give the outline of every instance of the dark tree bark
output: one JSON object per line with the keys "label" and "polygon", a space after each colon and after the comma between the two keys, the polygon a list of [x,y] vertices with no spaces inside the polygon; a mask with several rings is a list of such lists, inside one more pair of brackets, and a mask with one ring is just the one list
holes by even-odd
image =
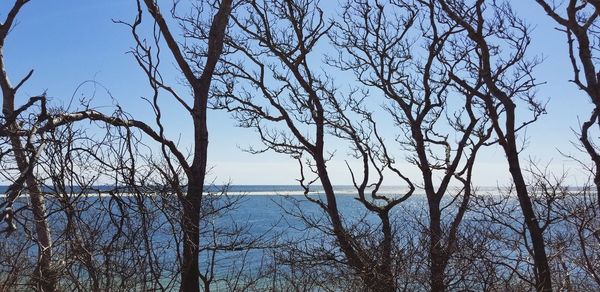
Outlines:
{"label": "dark tree bark", "polygon": [[[235,80],[223,79],[221,98],[214,106],[233,112],[242,127],[255,129],[266,147],[262,150],[249,149],[255,154],[268,150],[290,155],[300,163],[300,184],[305,190],[305,198],[320,207],[329,219],[328,226],[319,225],[335,238],[335,244],[341,254],[340,258],[331,259],[331,255],[314,254],[315,259],[320,261],[324,258],[337,264],[342,263],[350,268],[368,291],[393,291],[396,287],[394,260],[396,251],[394,231],[389,212],[396,206],[410,197],[414,190],[413,184],[396,169],[377,131],[373,117],[364,107],[359,96],[345,96],[333,86],[333,79],[324,72],[320,72],[309,60],[332,26],[328,24],[316,2],[301,0],[269,0],[265,1],[248,1],[245,6],[246,13],[233,16],[232,20],[241,32],[229,45],[243,56],[240,60],[232,60],[227,63],[228,75]],[[335,148],[329,141],[335,137],[340,138],[347,142],[359,165],[360,173],[348,166],[357,195],[356,199],[369,212],[377,216],[381,227],[365,226],[374,229],[375,238],[367,239],[346,223],[338,207],[336,192],[328,168],[331,155],[327,153]],[[389,196],[379,194],[385,168],[390,170],[409,186],[406,193]],[[320,181],[324,195],[324,200],[307,195],[314,181]]]}
{"label": "dark tree bark", "polygon": [[[470,5],[464,1],[452,2],[440,0],[440,6],[449,19],[457,24],[466,31],[467,38],[474,43],[473,48],[476,53],[473,57],[472,63],[486,86],[479,91],[454,74],[454,79],[461,83],[464,88],[480,98],[484,103],[498,141],[505,153],[511,175],[533,248],[533,253],[536,281],[536,289],[543,291],[552,291],[552,278],[545,246],[543,232],[536,215],[520,163],[517,132],[535,120],[540,114],[544,113],[543,105],[532,98],[531,93],[536,84],[530,72],[536,63],[527,60],[525,54],[530,41],[527,25],[515,15],[507,3],[479,0]],[[525,99],[533,112],[534,119],[518,125],[515,98]],[[509,41],[512,45],[514,52],[505,60],[497,51],[492,49],[492,41],[494,37]],[[513,68],[516,68],[515,74],[523,77],[511,80],[504,76]],[[486,14],[486,8],[494,11],[496,19],[487,19]],[[502,29],[491,29],[491,24],[500,25]]]}
{"label": "dark tree bark", "polygon": [[[562,7],[544,0],[535,0],[543,9],[561,28],[566,33],[568,48],[568,53],[573,70],[574,77],[571,81],[581,90],[586,93],[592,102],[593,108],[588,119],[583,122],[579,138],[581,144],[589,156],[593,164],[592,168],[593,180],[596,190],[600,190],[600,151],[591,131],[598,131],[600,119],[600,72],[597,68],[599,51],[598,44],[600,37],[600,22],[598,18],[600,14],[600,1],[596,0],[583,1],[571,0],[567,1],[564,13],[559,12]],[[597,198],[600,207],[600,191]]]}
{"label": "dark tree bark", "polygon": [[[200,291],[200,269],[199,265],[200,243],[200,222],[202,215],[202,202],[207,166],[208,137],[207,114],[211,84],[218,64],[222,56],[228,23],[233,1],[225,0],[216,3],[215,11],[207,31],[198,36],[190,36],[206,44],[206,50],[201,53],[196,53],[179,42],[172,33],[156,1],[150,0],[137,0],[138,11],[134,22],[130,24],[118,21],[128,26],[131,30],[136,46],[131,52],[146,75],[154,93],[151,103],[156,115],[155,120],[158,127],[158,132],[143,121],[113,116],[108,116],[94,110],[88,110],[51,116],[40,131],[46,131],[71,122],[86,120],[100,121],[117,127],[136,128],[161,145],[162,154],[168,168],[163,172],[166,176],[175,178],[173,182],[182,210],[180,222],[183,233],[183,254],[181,258],[181,291]],[[158,48],[162,37],[191,89],[193,102],[189,104],[172,88],[165,84],[159,72],[160,55],[158,50],[154,51],[140,35],[138,29],[142,22],[143,10],[141,5],[144,5],[156,24],[154,43]],[[193,141],[192,160],[190,164],[185,154],[179,150],[174,142],[165,137],[161,111],[158,100],[161,89],[170,94],[177,103],[183,107],[192,119],[193,127]],[[183,169],[187,184],[187,189],[181,185],[173,160]],[[171,16],[183,23],[194,22],[198,25],[204,20],[196,18],[182,19],[176,16],[173,8]],[[208,8],[201,5],[195,7],[202,9]],[[204,287],[207,292],[211,287]]]}
{"label": "dark tree bark", "polygon": [[[454,52],[450,38],[459,31],[456,25],[448,25],[438,21],[438,9],[434,1],[421,1],[417,4],[410,1],[349,1],[345,8],[340,22],[331,37],[340,52],[340,59],[333,62],[335,66],[354,73],[359,82],[366,86],[381,91],[391,103],[388,109],[396,125],[404,134],[403,139],[398,138],[404,151],[408,154],[410,162],[418,166],[422,180],[421,186],[427,198],[429,217],[428,230],[430,273],[430,286],[433,291],[443,291],[447,289],[446,273],[450,259],[458,248],[459,228],[471,198],[472,171],[477,153],[489,138],[492,130],[485,116],[481,105],[476,102],[474,94],[463,90],[450,78],[450,73],[465,58]],[[444,197],[457,202],[456,211],[450,220],[446,219]],[[462,103],[462,110],[456,111],[450,108],[453,104],[450,99]],[[453,181],[463,186],[456,193],[449,187]],[[448,126],[450,131],[442,128]]]}
{"label": "dark tree bark", "polygon": [[[182,228],[184,236],[183,243],[183,255],[181,267],[181,291],[199,291],[200,287],[199,279],[200,273],[199,269],[200,233],[199,227],[203,192],[207,167],[208,136],[207,117],[207,108],[210,88],[214,73],[222,54],[227,25],[232,7],[232,0],[225,0],[221,1],[211,23],[206,42],[207,46],[204,65],[200,74],[196,74],[191,64],[201,60],[191,60],[183,53],[183,49],[171,32],[155,0],[144,0],[145,5],[155,21],[170,51],[174,57],[178,67],[183,73],[192,90],[193,96],[193,106],[186,106],[193,121],[194,135],[194,141],[192,162],[186,170],[188,187],[186,194],[180,198],[183,210],[182,217]],[[158,79],[149,76],[152,84],[158,83]],[[141,19],[141,12],[138,17]]]}

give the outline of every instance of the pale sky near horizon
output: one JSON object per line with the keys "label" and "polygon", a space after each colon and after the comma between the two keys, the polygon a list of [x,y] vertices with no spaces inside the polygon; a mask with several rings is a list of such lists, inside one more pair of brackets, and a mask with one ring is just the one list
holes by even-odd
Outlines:
{"label": "pale sky near horizon", "polygon": [[[136,118],[152,120],[151,109],[141,98],[150,92],[144,73],[139,69],[132,56],[126,53],[134,43],[127,27],[113,23],[113,19],[129,21],[135,17],[135,0],[57,0],[51,1],[33,0],[22,9],[16,26],[7,39],[4,53],[8,73],[14,83],[31,69],[35,70],[34,75],[20,92],[19,101],[46,91],[54,104],[67,104],[81,82],[92,79],[103,85],[126,111]],[[576,164],[560,155],[558,150],[579,155],[569,141],[577,140],[571,129],[579,129],[578,117],[587,118],[591,109],[589,101],[574,85],[567,81],[572,78],[572,70],[567,58],[565,36],[556,30],[556,26],[532,0],[512,1],[518,14],[534,26],[531,54],[544,56],[545,60],[536,70],[535,75],[538,81],[547,82],[538,89],[538,96],[543,99],[550,98],[547,108],[548,113],[528,129],[528,146],[521,156],[524,160],[531,156],[542,163],[551,162],[553,170],[570,170],[572,183],[581,183],[585,178],[578,173]],[[298,174],[297,163],[286,156],[273,153],[254,155],[243,152],[237,146],[260,145],[252,130],[236,128],[228,113],[212,111],[209,118],[209,164],[214,167],[212,174],[218,183],[230,181],[234,184],[294,184]],[[489,186],[508,182],[508,170],[504,162],[504,155],[498,147],[492,147],[485,150],[480,157],[476,175],[476,184]],[[191,131],[190,120],[176,108],[165,107],[165,118],[171,139],[176,140],[181,137],[182,145],[187,145]],[[350,184],[350,178],[345,168],[343,152],[333,162],[330,168],[335,184]],[[104,93],[100,92],[94,103],[101,110],[112,111],[113,101]],[[177,81],[178,73],[174,66],[166,62],[162,73]],[[334,10],[336,1],[322,0],[324,10]],[[6,14],[8,2],[4,0],[0,7],[3,18]],[[173,32],[177,31],[176,26],[172,24]],[[83,89],[89,93],[90,86]]]}

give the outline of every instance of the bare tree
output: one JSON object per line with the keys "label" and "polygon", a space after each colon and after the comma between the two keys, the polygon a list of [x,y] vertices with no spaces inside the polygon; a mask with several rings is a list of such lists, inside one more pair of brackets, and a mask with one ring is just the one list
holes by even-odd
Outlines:
{"label": "bare tree", "polygon": [[530,187],[537,214],[547,238],[547,244],[549,251],[555,286],[559,289],[572,290],[597,290],[600,285],[600,267],[597,262],[600,250],[598,244],[600,240],[599,228],[600,219],[597,214],[597,203],[593,190],[593,183],[589,181],[583,185],[569,186],[567,181],[568,173],[552,173],[542,164],[533,162],[527,171],[531,179]]}
{"label": "bare tree", "polygon": [[[461,84],[464,89],[471,92],[483,101],[495,132],[495,136],[505,153],[519,202],[532,244],[532,251],[536,272],[536,290],[552,291],[552,279],[546,252],[543,230],[537,218],[519,158],[520,146],[517,132],[536,120],[545,111],[543,104],[536,100],[533,94],[536,83],[531,71],[539,61],[529,60],[525,55],[530,42],[529,28],[525,22],[517,17],[507,2],[491,1],[447,1],[443,0],[438,2],[449,20],[459,25],[464,31],[466,46],[461,48],[469,58],[465,65],[465,74],[461,76],[453,75],[452,78]],[[517,103],[521,99],[533,115],[532,119],[521,122],[517,113]],[[483,80],[483,86],[479,86],[478,80]],[[477,80],[471,82],[467,79]],[[504,49],[500,50],[501,45]]]}
{"label": "bare tree", "polygon": [[[101,121],[116,126],[128,128],[137,128],[161,145],[161,150],[167,166],[164,176],[174,178],[173,188],[182,206],[181,223],[184,236],[181,269],[181,291],[200,291],[199,255],[200,249],[199,243],[200,237],[199,227],[202,209],[202,199],[207,167],[208,132],[207,121],[207,107],[212,79],[222,53],[226,30],[233,0],[225,0],[212,6],[206,2],[194,7],[200,12],[209,7],[215,7],[210,24],[206,25],[201,18],[203,13],[193,14],[196,27],[195,33],[186,37],[197,41],[196,48],[205,44],[205,50],[195,51],[180,44],[172,33],[157,3],[152,0],[145,0],[144,4],[154,21],[153,43],[159,48],[161,38],[163,38],[190,88],[193,101],[190,105],[171,87],[165,84],[159,71],[160,53],[152,48],[139,34],[138,29],[142,22],[143,11],[141,1],[137,1],[138,12],[135,21],[129,25],[137,46],[131,51],[145,73],[154,92],[153,97],[149,100],[156,115],[155,120],[159,130],[157,131],[143,121],[125,118],[107,116],[94,110],[87,110],[53,117],[46,128],[51,128],[63,124],[85,119]],[[188,113],[192,120],[194,131],[192,161],[188,162],[186,155],[178,149],[174,142],[165,137],[165,132],[158,100],[160,91],[166,92]],[[176,178],[179,166],[183,171],[186,181],[182,181]]]}
{"label": "bare tree", "polygon": [[[181,167],[173,176],[166,176],[168,167],[162,152],[157,155],[147,143],[145,134],[139,129],[108,123],[101,119],[91,128],[81,127],[81,123],[42,125],[43,138],[32,142],[36,150],[42,142],[45,146],[38,156],[34,173],[46,198],[48,224],[52,226],[55,237],[53,247],[55,262],[53,268],[58,290],[80,291],[117,290],[171,290],[180,286],[182,229],[181,222],[182,205],[175,199],[182,186],[177,185],[183,175]],[[203,281],[204,291],[218,284],[240,286],[231,283],[253,280],[246,268],[235,266],[240,260],[227,260],[226,255],[233,256],[247,253],[256,246],[260,238],[249,235],[248,226],[224,216],[238,206],[243,196],[226,196],[227,186],[220,188],[210,187],[204,195],[200,220],[201,244],[199,255],[204,266],[198,276]],[[35,289],[29,281],[36,281],[28,272],[34,271],[35,262],[22,253],[36,241],[31,229],[35,222],[23,199],[9,189],[9,198],[1,205],[12,212],[3,216],[9,227],[7,242],[0,245],[3,263],[0,269],[0,285],[8,289]],[[68,116],[67,109],[49,108],[50,122]],[[121,121],[132,119],[124,113],[117,112],[110,118]],[[106,129],[106,135],[97,135],[98,130]],[[88,136],[86,129],[96,133]],[[19,232],[11,232],[18,228]]]}
{"label": "bare tree", "polygon": [[[339,59],[333,62],[338,68],[353,72],[361,84],[381,91],[392,103],[385,108],[391,115],[395,124],[403,133],[397,138],[409,161],[419,168],[423,182],[418,184],[427,197],[429,216],[427,229],[429,234],[430,286],[433,291],[444,291],[447,286],[446,272],[450,260],[457,248],[460,225],[467,209],[472,192],[472,174],[477,152],[491,135],[491,128],[487,123],[487,118],[474,93],[463,89],[450,78],[452,73],[464,59],[463,53],[455,50],[452,37],[461,29],[457,24],[442,22],[439,16],[439,9],[435,1],[359,1],[349,1],[343,11],[342,18],[331,36],[340,53]],[[483,79],[473,84],[477,88],[483,87]],[[459,184],[459,188],[454,190],[451,184]]]}
{"label": "bare tree", "polygon": [[600,183],[600,152],[593,138],[595,126],[598,122],[600,113],[600,71],[596,68],[598,64],[598,45],[600,41],[600,28],[598,18],[600,7],[600,1],[595,0],[589,1],[583,1],[571,0],[567,1],[563,12],[563,5],[557,5],[553,1],[535,0],[553,20],[562,27],[558,30],[565,32],[568,46],[568,53],[574,76],[571,81],[581,90],[587,94],[593,104],[593,108],[589,118],[581,126],[581,131],[579,137],[581,144],[593,162],[593,166],[591,170],[596,188],[599,189]]}
{"label": "bare tree", "polygon": [[[364,92],[356,91],[346,94],[335,88],[333,78],[310,63],[315,51],[331,28],[318,5],[318,1],[271,0],[265,1],[245,1],[244,10],[231,17],[239,33],[230,45],[240,59],[231,58],[227,63],[229,72],[223,80],[221,99],[215,102],[214,106],[232,111],[242,127],[255,129],[264,144],[264,149],[249,149],[253,154],[269,150],[289,155],[299,162],[300,170],[299,184],[305,189],[305,198],[319,207],[325,215],[327,225],[300,214],[306,224],[320,230],[327,236],[333,236],[335,247],[311,250],[315,262],[324,261],[345,266],[362,281],[363,287],[372,291],[389,291],[395,288],[396,257],[395,234],[389,212],[396,206],[410,197],[414,190],[413,184],[395,167],[377,130],[373,116],[363,105]],[[327,167],[336,148],[329,142],[337,139],[349,147],[352,155],[358,162],[359,168],[348,167],[357,195],[356,199],[368,214],[375,215],[376,223],[360,221],[355,224],[341,214],[332,180]],[[388,196],[379,193],[384,171],[390,171],[407,184],[408,188],[406,193]],[[324,197],[318,198],[309,195],[312,185],[318,181],[322,185]]]}
{"label": "bare tree", "polygon": [[[555,177],[540,168],[522,169],[520,131],[544,114],[544,105],[534,97],[536,83],[532,73],[539,60],[526,58],[530,30],[505,1],[347,0],[336,20],[328,21],[317,0],[241,0],[200,1],[187,6],[176,0],[165,15],[155,0],[138,0],[135,20],[127,24],[136,45],[130,51],[147,78],[152,94],[146,100],[154,113],[152,123],[129,116],[119,108],[110,115],[96,110],[84,101],[80,110],[50,107],[45,95],[33,96],[21,106],[14,106],[17,93],[32,75],[31,71],[14,86],[10,83],[0,54],[0,85],[3,95],[3,113],[0,119],[0,175],[13,182],[0,205],[8,239],[0,242],[0,289],[87,290],[156,290],[207,291],[216,286],[231,290],[272,289],[303,291],[309,289],[382,291],[428,289],[433,291],[515,289],[596,289],[600,283],[598,268],[598,197],[591,187],[573,190],[565,186],[564,176]],[[272,151],[290,156],[299,163],[299,181],[305,200],[294,201],[284,209],[292,228],[305,228],[301,238],[291,238],[273,251],[272,263],[261,262],[258,272],[244,273],[250,249],[270,247],[251,234],[250,227],[221,216],[239,205],[243,198],[226,196],[227,187],[207,189],[208,108],[231,111],[241,127],[254,129],[265,147],[247,149],[253,154]],[[591,97],[595,107],[589,120],[583,123],[580,141],[594,162],[594,184],[598,184],[597,148],[590,136],[599,117],[594,95],[598,76],[594,73],[597,6],[592,0],[583,3],[569,2],[566,17],[560,16],[555,6],[537,1],[565,30],[577,85]],[[504,196],[478,196],[473,176],[479,151],[497,143],[505,152],[513,184]],[[188,154],[167,134],[164,110],[164,95],[189,114],[194,129],[192,151]],[[348,152],[346,166],[355,196],[348,200],[335,185],[331,169],[338,150]],[[190,92],[182,95],[161,74],[165,45]],[[28,0],[16,0],[0,29],[0,50],[20,9]],[[393,151],[379,127],[385,113],[399,134],[395,136],[399,151]],[[419,174],[417,180],[396,166],[395,154],[400,152]],[[393,178],[407,187],[391,195],[382,186]],[[106,135],[87,135],[79,121],[88,121]],[[346,87],[335,75],[352,73],[358,82]],[[425,194],[421,202],[408,201],[418,189]],[[171,21],[180,25],[181,36],[172,33]],[[343,211],[351,200],[361,210]],[[383,101],[385,112],[369,108]],[[38,247],[37,259],[26,255],[34,247]],[[521,117],[521,109],[531,112],[532,117]],[[21,196],[25,188],[29,194],[29,203]],[[586,75],[580,80],[580,66]],[[143,37],[147,27],[151,37]]]}
{"label": "bare tree", "polygon": [[[206,50],[187,59],[180,46],[171,32],[155,0],[145,0],[146,7],[154,19],[159,29],[185,78],[192,90],[193,102],[191,106],[184,102],[177,94],[172,94],[189,113],[192,119],[194,127],[194,143],[192,161],[191,165],[185,161],[178,161],[184,168],[187,178],[187,193],[180,196],[183,208],[182,219],[182,226],[184,231],[181,291],[199,291],[199,266],[198,262],[199,250],[199,222],[201,214],[201,203],[207,168],[208,135],[207,118],[207,108],[211,83],[217,65],[223,50],[224,39],[229,17],[232,7],[232,0],[221,1],[213,17],[208,31],[200,31],[200,35],[191,35],[201,41],[205,41],[207,45]],[[164,86],[152,63],[144,65],[144,58],[149,55],[137,55],[138,61],[147,73],[150,81],[155,88],[171,89]],[[157,113],[157,122],[160,126],[160,110],[155,106]],[[139,42],[139,37],[135,37],[138,42],[138,48],[144,49],[144,44]],[[194,66],[201,66],[203,58],[205,60],[203,68],[195,68]],[[141,20],[141,12],[139,12],[136,24]],[[136,35],[135,23],[132,27],[133,34]],[[196,18],[197,23],[202,21]]]}
{"label": "bare tree", "polygon": [[[187,37],[197,40],[199,46],[206,45],[206,50],[195,51],[180,44],[172,34],[156,2],[148,0],[143,2],[154,21],[155,27],[153,38],[154,44],[158,46],[162,37],[191,89],[193,101],[190,105],[170,87],[164,84],[158,68],[160,57],[158,51],[152,51],[151,47],[137,32],[142,20],[142,2],[138,1],[138,12],[134,23],[129,25],[136,42],[136,47],[132,52],[139,64],[146,74],[154,93],[151,103],[156,114],[157,131],[143,121],[132,119],[126,116],[108,116],[92,109],[68,113],[59,113],[48,115],[44,111],[39,119],[45,123],[39,126],[39,133],[44,133],[79,120],[94,120],[125,128],[136,128],[161,145],[161,150],[167,166],[163,173],[167,177],[176,177],[180,167],[185,175],[185,181],[175,179],[173,187],[182,206],[181,223],[184,236],[181,269],[181,291],[199,291],[199,242],[200,232],[199,227],[202,210],[202,199],[207,167],[208,128],[206,124],[207,118],[207,106],[212,78],[223,50],[223,42],[230,12],[232,8],[232,1],[227,0],[214,4],[214,15],[208,26],[199,18],[195,19],[198,29],[195,34]],[[176,144],[165,137],[161,111],[158,105],[159,92],[163,90],[172,96],[186,111],[192,119],[194,128],[194,144],[191,163],[187,161],[187,157],[178,149]],[[30,174],[33,168],[33,163],[28,163],[19,141],[18,136],[12,136],[13,146],[21,173],[27,174],[26,179],[39,228],[40,254],[40,268],[42,275],[49,274],[51,253],[48,227],[45,222],[42,197],[35,188],[35,178]],[[9,121],[13,120],[14,104],[14,93],[32,74],[28,74],[15,88],[10,86],[7,78],[3,78],[2,88],[4,93],[4,113]],[[6,36],[19,8],[28,1],[17,1],[10,13],[3,30]],[[10,130],[17,130],[17,123],[12,123]],[[200,5],[195,7],[200,11],[208,7]],[[55,283],[49,283],[48,289],[54,289]]]}
{"label": "bare tree", "polygon": [[580,248],[572,255],[564,255],[568,258],[579,258],[579,262],[586,272],[588,277],[599,284],[598,269],[595,258],[598,252],[596,248],[599,239],[597,231],[593,231],[598,223],[598,209],[600,202],[600,154],[595,137],[599,131],[600,99],[600,70],[598,70],[598,45],[600,41],[600,28],[598,18],[600,10],[600,0],[580,1],[570,0],[563,3],[557,3],[553,1],[535,0],[541,7],[559,26],[558,30],[565,33],[568,46],[568,54],[574,77],[570,81],[574,84],[589,97],[593,107],[589,116],[581,125],[579,140],[583,149],[589,156],[592,163],[591,167],[587,162],[576,159],[583,166],[589,169],[595,188],[596,199],[589,198],[595,191],[588,186],[584,186],[578,191],[569,190],[568,193],[574,193],[557,203],[561,213],[571,225],[569,227],[577,230],[577,234],[572,237],[578,239],[569,243]]}
{"label": "bare tree", "polygon": [[[12,192],[19,193],[22,186],[26,185],[29,195],[35,221],[36,241],[38,248],[38,265],[35,278],[39,290],[44,291],[55,291],[57,283],[53,273],[52,260],[52,240],[49,227],[47,223],[44,198],[33,172],[36,157],[40,149],[34,149],[30,140],[25,146],[24,141],[18,133],[21,129],[20,125],[16,122],[18,116],[37,101],[45,101],[44,97],[33,98],[19,109],[15,109],[15,99],[19,88],[33,75],[33,69],[13,87],[10,81],[5,66],[4,54],[0,53],[0,86],[2,90],[3,102],[2,113],[4,117],[4,123],[2,127],[10,141],[10,151],[14,156],[18,169],[19,177],[12,187]],[[19,12],[29,0],[17,0],[13,4],[0,27],[0,51],[3,50],[7,36],[13,27],[14,22]],[[45,113],[41,112],[40,116],[42,119]]]}

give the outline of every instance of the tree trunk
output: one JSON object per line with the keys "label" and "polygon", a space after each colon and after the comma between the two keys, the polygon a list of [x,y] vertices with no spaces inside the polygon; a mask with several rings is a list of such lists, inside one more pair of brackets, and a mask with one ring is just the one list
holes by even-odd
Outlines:
{"label": "tree trunk", "polygon": [[[199,239],[200,235],[199,224],[201,216],[201,207],[207,162],[208,137],[207,118],[207,106],[211,82],[217,65],[222,55],[226,30],[232,7],[233,0],[226,0],[220,1],[219,7],[212,20],[207,42],[206,60],[201,74],[197,77],[189,62],[196,67],[198,61],[183,54],[181,49],[184,49],[171,33],[166,21],[162,16],[157,2],[152,0],[145,0],[146,7],[156,22],[179,68],[192,88],[194,100],[193,108],[191,112],[194,126],[194,140],[193,161],[186,173],[188,180],[188,188],[186,196],[181,199],[182,209],[182,228],[184,236],[183,250],[184,248],[181,270],[181,291],[199,291],[200,287],[199,271]],[[211,287],[205,287],[206,292]]]}
{"label": "tree trunk", "polygon": [[[26,179],[26,183],[32,209],[35,229],[37,237],[38,253],[38,261],[35,276],[36,285],[40,291],[46,292],[57,291],[57,279],[55,271],[52,268],[52,241],[49,227],[47,223],[44,198],[37,184],[35,177],[30,173]],[[28,166],[25,154],[21,147],[21,143],[18,137],[11,137],[11,147],[13,147],[19,170],[21,172],[27,171]]]}
{"label": "tree trunk", "polygon": [[380,282],[385,285],[389,289],[391,286],[395,291],[396,285],[394,274],[392,271],[392,246],[394,243],[393,234],[389,217],[389,212],[390,211],[386,210],[379,214],[382,224],[382,232],[384,236],[381,249],[382,249],[381,256],[381,265],[378,274],[383,278]]}
{"label": "tree trunk", "polygon": [[[195,90],[195,114],[193,117],[195,142],[194,149],[194,158],[188,176],[188,188],[186,197],[182,200],[183,210],[182,226],[184,235],[184,253],[181,270],[182,274],[182,280],[180,291],[191,292],[200,292],[199,268],[200,236],[200,228],[201,208],[203,192],[207,163],[208,139],[207,114],[207,100],[209,83],[203,85],[202,90]],[[211,287],[204,287],[207,292],[209,288]]]}
{"label": "tree trunk", "polygon": [[199,243],[200,233],[199,226],[201,207],[201,198],[203,189],[202,185],[194,181],[190,181],[188,189],[188,193],[182,203],[183,212],[182,217],[182,227],[184,239],[183,246],[183,256],[181,266],[181,282],[180,291],[191,292],[199,291]]}
{"label": "tree trunk", "polygon": [[396,291],[395,286],[395,282],[393,278],[383,278],[379,276],[382,276],[378,274],[378,275],[365,280],[366,288],[365,290],[371,292],[391,292]]}
{"label": "tree trunk", "polygon": [[596,148],[590,139],[589,134],[590,128],[597,124],[600,114],[600,105],[596,105],[596,108],[592,112],[590,119],[586,121],[582,124],[581,131],[580,141],[594,164],[593,181],[596,188],[597,202],[598,206],[600,206],[600,155],[597,153]]}
{"label": "tree trunk", "polygon": [[[46,220],[46,216],[44,198],[38,186],[35,178],[32,174],[28,174],[25,181],[28,192],[30,198],[30,202],[34,219],[34,227],[37,235],[38,255],[38,263],[34,277],[36,284],[41,291],[56,291],[56,279],[51,267],[52,253],[52,242],[49,227]],[[19,137],[11,136],[10,139],[13,150],[19,171],[22,173],[28,172],[28,164],[26,156],[21,144]],[[17,125],[11,125],[11,131],[17,129]]]}
{"label": "tree trunk", "polygon": [[[361,258],[366,258],[366,255],[359,255],[353,247],[349,237],[344,227],[337,208],[337,204],[334,190],[327,171],[324,160],[322,160],[323,155],[315,154],[317,169],[327,201],[327,212],[332,222],[333,231],[337,239],[339,246],[346,257],[350,266],[359,273],[360,278],[365,284],[367,291],[382,292],[395,291],[395,280],[391,268],[391,242],[386,249],[384,241],[384,251],[381,259],[376,258],[370,264],[365,264]],[[386,239],[391,241],[391,226],[390,228],[389,219],[386,225],[384,221],[384,228],[390,229],[389,235]]]}
{"label": "tree trunk", "polygon": [[439,204],[435,198],[431,198],[430,207],[430,250],[430,275],[431,291],[446,291],[445,282],[445,270],[446,262],[443,247],[441,224],[441,216],[439,208]]}
{"label": "tree trunk", "polygon": [[552,291],[552,283],[551,274],[545,249],[545,244],[543,234],[535,214],[532,203],[530,199],[525,181],[522,173],[516,148],[508,146],[506,150],[509,166],[509,170],[512,176],[515,186],[520,205],[529,233],[533,247],[534,264],[536,272],[536,289],[539,291]]}
{"label": "tree trunk", "polygon": [[[26,176],[25,182],[30,198],[30,202],[34,219],[34,226],[37,238],[38,252],[38,261],[36,271],[34,277],[34,282],[41,292],[56,291],[57,287],[57,282],[51,266],[52,256],[52,243],[50,229],[46,220],[45,204],[43,195],[39,188],[36,180],[33,174],[28,170],[29,166],[26,153],[23,147],[19,136],[11,134],[9,138],[11,145],[19,171],[22,174],[29,172]],[[4,67],[3,44],[0,44],[0,69],[2,76],[1,84],[3,97],[3,107],[2,111],[5,117],[12,117],[15,110],[14,104],[16,91],[10,84]],[[16,132],[19,128],[18,123],[14,122],[8,128],[10,133]]]}

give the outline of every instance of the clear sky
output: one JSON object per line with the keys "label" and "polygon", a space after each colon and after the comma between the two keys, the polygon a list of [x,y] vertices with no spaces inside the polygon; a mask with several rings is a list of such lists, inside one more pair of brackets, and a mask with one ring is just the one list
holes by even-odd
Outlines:
{"label": "clear sky", "polygon": [[[127,27],[113,23],[113,19],[129,21],[135,17],[135,0],[33,0],[22,9],[16,26],[8,38],[4,52],[8,74],[14,82],[32,69],[36,70],[33,76],[19,94],[20,101],[46,90],[55,104],[68,103],[79,84],[87,80],[95,80],[107,88],[118,103],[128,112],[139,119],[152,121],[151,109],[140,97],[150,94],[144,74],[126,52],[134,44]],[[563,34],[554,29],[554,25],[533,0],[513,0],[516,12],[534,26],[532,47],[530,53],[544,56],[545,60],[536,72],[537,79],[548,83],[539,88],[538,95],[542,98],[549,98],[548,114],[528,129],[529,144],[527,150],[521,154],[523,158],[533,157],[543,162],[551,162],[554,169],[569,169],[575,181],[583,180],[574,169],[575,164],[562,157],[557,150],[578,155],[569,141],[577,139],[571,129],[578,129],[578,116],[587,117],[591,108],[588,101],[569,80],[572,76],[572,71],[567,59],[565,38]],[[241,151],[238,146],[259,145],[255,133],[249,130],[236,128],[233,121],[225,112],[211,112],[209,119],[210,142],[209,164],[214,167],[212,174],[218,182],[230,181],[235,184],[294,184],[298,174],[296,162],[285,156],[272,153],[253,155]],[[497,146],[485,150],[480,157],[476,178],[479,185],[494,185],[507,182],[508,174],[502,151]],[[189,145],[190,121],[179,109],[166,102],[164,109],[170,138],[176,139],[181,136],[182,145]],[[348,184],[350,179],[343,163],[344,155],[339,155],[330,167],[335,184]],[[94,101],[94,105],[109,112],[115,103],[108,95],[99,91]],[[178,72],[173,65],[166,62],[162,73],[177,83]],[[323,9],[330,12],[336,9],[336,1],[323,0]],[[3,18],[11,1],[2,1],[0,7]],[[79,93],[89,94],[93,89],[90,85],[83,88]],[[167,5],[171,1],[158,1]]]}

